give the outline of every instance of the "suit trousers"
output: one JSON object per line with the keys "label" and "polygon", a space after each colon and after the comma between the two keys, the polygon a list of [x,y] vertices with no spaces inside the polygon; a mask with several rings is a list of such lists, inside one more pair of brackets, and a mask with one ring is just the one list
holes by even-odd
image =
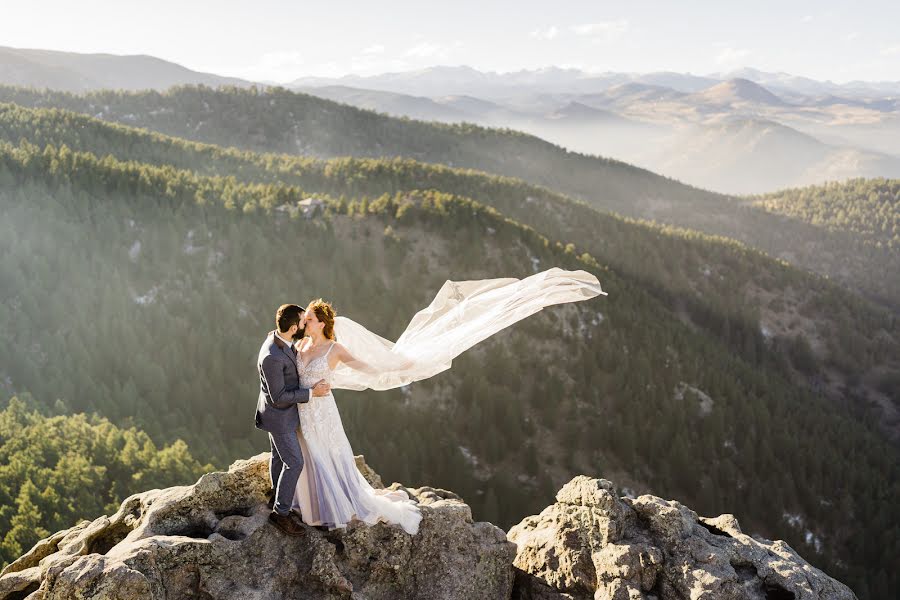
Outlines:
{"label": "suit trousers", "polygon": [[291,432],[268,432],[271,448],[270,471],[270,477],[272,485],[275,490],[275,499],[274,510],[282,515],[289,515],[296,489],[303,465],[302,453],[296,430]]}

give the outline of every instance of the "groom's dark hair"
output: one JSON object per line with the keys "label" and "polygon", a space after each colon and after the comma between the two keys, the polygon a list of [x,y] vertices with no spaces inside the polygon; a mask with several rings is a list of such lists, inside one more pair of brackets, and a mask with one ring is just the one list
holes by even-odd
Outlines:
{"label": "groom's dark hair", "polygon": [[276,326],[280,332],[285,332],[294,325],[299,325],[301,321],[301,317],[304,311],[303,307],[293,304],[284,304],[277,309],[276,316]]}

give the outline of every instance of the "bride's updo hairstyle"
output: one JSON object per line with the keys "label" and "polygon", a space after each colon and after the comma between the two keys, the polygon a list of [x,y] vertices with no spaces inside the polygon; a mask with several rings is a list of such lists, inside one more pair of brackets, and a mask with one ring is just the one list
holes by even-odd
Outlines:
{"label": "bride's updo hairstyle", "polygon": [[306,310],[313,311],[320,322],[324,323],[323,332],[324,336],[328,339],[336,341],[336,337],[334,331],[334,321],[336,314],[331,304],[320,298],[310,302]]}

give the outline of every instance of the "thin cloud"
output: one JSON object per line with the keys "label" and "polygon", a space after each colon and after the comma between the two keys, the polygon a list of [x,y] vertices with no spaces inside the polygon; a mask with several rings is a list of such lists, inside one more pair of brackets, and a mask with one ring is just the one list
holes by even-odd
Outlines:
{"label": "thin cloud", "polygon": [[411,47],[406,52],[406,56],[421,58],[433,58],[444,59],[448,58],[451,53],[462,46],[462,42],[458,40],[450,44],[444,44],[432,42],[422,42]]}
{"label": "thin cloud", "polygon": [[352,59],[350,63],[349,71],[356,74],[363,75],[373,75],[378,73],[404,71],[409,69],[413,66],[407,61],[402,59],[390,58],[375,54],[365,54]]}
{"label": "thin cloud", "polygon": [[608,42],[613,41],[619,38],[627,32],[629,28],[629,22],[625,19],[618,19],[616,20],[606,21],[576,25],[571,27],[571,31],[580,36],[588,37],[594,42]]}
{"label": "thin cloud", "polygon": [[730,65],[741,61],[751,54],[750,49],[740,48],[726,47],[719,53],[715,59],[715,63],[722,65]]}
{"label": "thin cloud", "polygon": [[368,55],[379,54],[383,54],[385,51],[385,46],[381,44],[374,44],[362,50],[362,53]]}
{"label": "thin cloud", "polygon": [[295,51],[277,51],[263,54],[259,62],[259,66],[265,69],[276,69],[301,65],[305,64],[305,57],[301,52]]}
{"label": "thin cloud", "polygon": [[557,37],[559,33],[559,29],[554,25],[549,27],[545,29],[538,29],[530,32],[529,35],[535,39],[544,40],[551,40]]}
{"label": "thin cloud", "polygon": [[896,45],[889,46],[881,49],[881,54],[887,56],[891,56],[900,55],[900,44],[894,44]]}

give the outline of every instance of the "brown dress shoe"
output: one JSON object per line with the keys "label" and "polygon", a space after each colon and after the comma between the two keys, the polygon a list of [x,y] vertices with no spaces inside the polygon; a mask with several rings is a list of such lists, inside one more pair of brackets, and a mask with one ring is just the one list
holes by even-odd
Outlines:
{"label": "brown dress shoe", "polygon": [[290,514],[286,515],[281,515],[273,510],[269,516],[269,521],[284,533],[293,536],[299,536],[304,534],[304,527],[294,518]]}

